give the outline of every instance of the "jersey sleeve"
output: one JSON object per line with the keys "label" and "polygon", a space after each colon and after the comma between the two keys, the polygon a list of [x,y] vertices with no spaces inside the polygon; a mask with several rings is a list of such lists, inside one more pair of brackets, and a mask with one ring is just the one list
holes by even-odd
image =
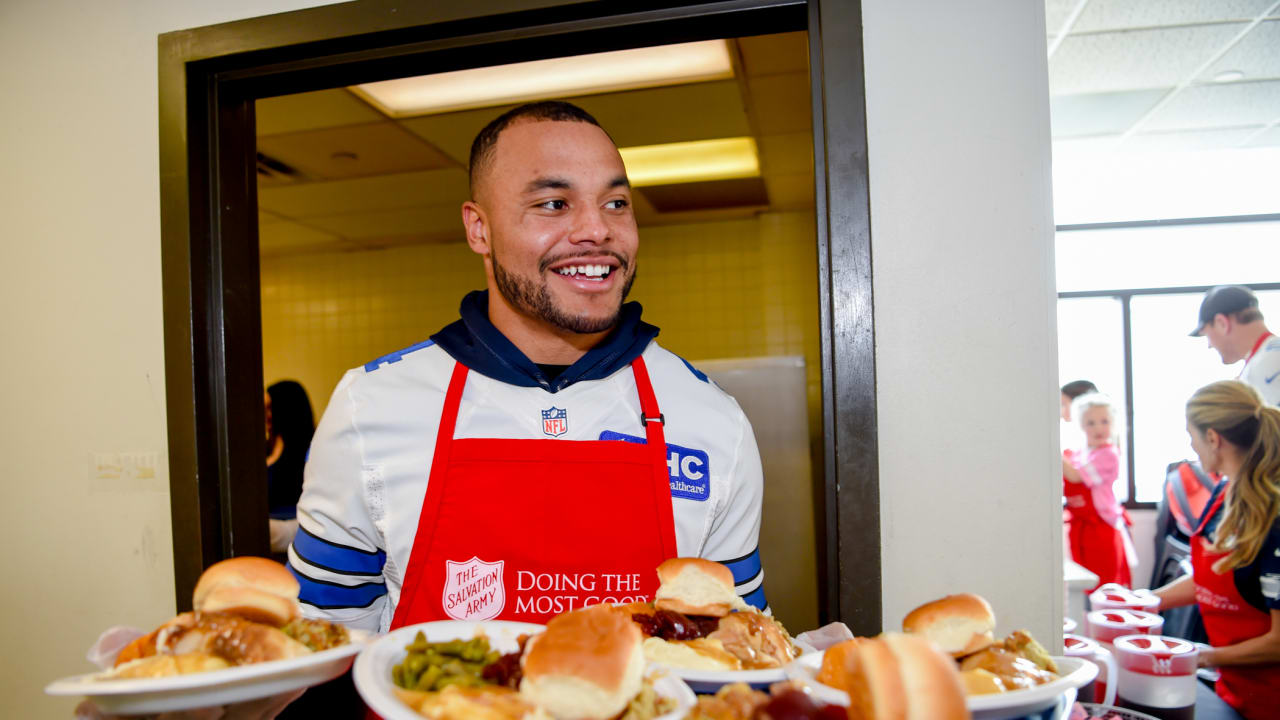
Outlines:
{"label": "jersey sleeve", "polygon": [[350,370],[337,385],[314,435],[304,473],[304,486],[298,505],[298,531],[288,551],[288,567],[298,580],[303,614],[360,629],[379,631],[387,601],[387,590],[383,575],[385,545],[368,508],[365,490],[368,481],[352,397],[352,385],[362,370]]}
{"label": "jersey sleeve", "polygon": [[759,552],[758,541],[761,522],[763,490],[763,476],[759,450],[748,420],[742,415],[741,424],[741,436],[736,446],[726,497],[717,507],[702,557],[725,564],[732,571],[737,592],[749,604],[763,610],[768,609],[763,584],[764,575]]}
{"label": "jersey sleeve", "polygon": [[1118,477],[1119,473],[1119,457],[1113,447],[1106,446],[1090,453],[1086,462],[1080,464],[1076,467],[1081,473],[1084,484],[1089,488],[1100,487],[1111,487]]}

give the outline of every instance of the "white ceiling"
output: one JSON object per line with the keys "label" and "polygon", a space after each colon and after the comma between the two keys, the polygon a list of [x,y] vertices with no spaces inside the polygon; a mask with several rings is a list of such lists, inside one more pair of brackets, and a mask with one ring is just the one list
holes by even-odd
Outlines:
{"label": "white ceiling", "polygon": [[[1046,0],[1053,140],[1061,146],[1087,147],[1118,152],[1137,150],[1171,151],[1280,146],[1280,0]],[[1239,73],[1238,79],[1222,81],[1221,73]]]}
{"label": "white ceiling", "polygon": [[[466,166],[471,140],[482,127],[512,105],[395,120],[387,117],[344,88],[261,100],[257,103],[258,151],[296,171],[291,175],[259,176],[260,239],[263,255],[372,249],[399,245],[462,241],[459,206],[468,196]],[[748,182],[693,183],[665,188],[641,188],[634,194],[637,219],[643,225],[681,223],[750,216],[765,210],[809,209],[813,206],[812,146],[806,33],[797,32],[735,39],[730,43],[735,65],[734,79],[568,98],[595,116],[621,147],[750,135],[756,138],[761,157],[762,179]]]}

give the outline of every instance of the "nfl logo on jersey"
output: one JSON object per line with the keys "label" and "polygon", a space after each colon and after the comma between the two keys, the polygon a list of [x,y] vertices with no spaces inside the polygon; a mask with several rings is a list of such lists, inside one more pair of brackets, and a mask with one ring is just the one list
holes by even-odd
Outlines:
{"label": "nfl logo on jersey", "polygon": [[564,435],[567,431],[567,410],[563,409],[559,409],[553,406],[552,408],[541,411],[543,431],[545,435],[553,437]]}

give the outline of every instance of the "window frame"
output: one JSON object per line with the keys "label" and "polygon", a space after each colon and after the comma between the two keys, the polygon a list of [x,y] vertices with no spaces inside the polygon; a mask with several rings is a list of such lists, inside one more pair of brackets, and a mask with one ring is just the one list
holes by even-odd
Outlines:
{"label": "window frame", "polygon": [[[1125,392],[1124,397],[1126,444],[1125,452],[1128,474],[1128,495],[1123,507],[1130,509],[1155,509],[1159,502],[1136,502],[1136,479],[1135,454],[1131,299],[1136,296],[1191,294],[1202,294],[1215,286],[1211,285],[1132,288],[1057,292],[1058,299],[1097,298],[1113,298],[1121,302],[1121,311]],[[1280,221],[1280,213],[1266,214],[1109,222],[1056,226],[1056,233],[1125,228],[1156,227]],[[1241,283],[1256,291],[1280,290],[1280,282],[1272,283]]]}

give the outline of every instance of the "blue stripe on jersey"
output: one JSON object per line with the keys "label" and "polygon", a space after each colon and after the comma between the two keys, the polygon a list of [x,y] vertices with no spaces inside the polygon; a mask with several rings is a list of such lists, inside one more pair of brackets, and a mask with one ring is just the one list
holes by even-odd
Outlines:
{"label": "blue stripe on jersey", "polygon": [[748,604],[760,610],[766,609],[767,605],[763,585],[742,598]]}
{"label": "blue stripe on jersey", "polygon": [[366,372],[372,372],[378,369],[381,365],[398,362],[406,355],[411,353],[431,346],[435,344],[433,340],[429,339],[385,355],[367,363],[363,366]]}
{"label": "blue stripe on jersey", "polygon": [[709,383],[709,379],[707,375],[693,367],[689,362],[682,357],[677,356],[684,364],[693,375],[703,382]]}
{"label": "blue stripe on jersey", "polygon": [[744,556],[736,559],[725,561],[718,561],[730,569],[733,575],[735,585],[740,585],[756,577],[761,571],[761,562],[758,548]]}
{"label": "blue stripe on jersey", "polygon": [[307,563],[321,569],[339,574],[356,575],[380,575],[387,555],[381,551],[372,552],[339,545],[315,536],[300,526],[293,542],[293,551]]}
{"label": "blue stripe on jersey", "polygon": [[362,608],[367,607],[380,597],[387,594],[386,586],[383,582],[361,584],[349,586],[316,580],[303,575],[289,564],[288,568],[298,581],[300,586],[299,601],[321,609]]}

